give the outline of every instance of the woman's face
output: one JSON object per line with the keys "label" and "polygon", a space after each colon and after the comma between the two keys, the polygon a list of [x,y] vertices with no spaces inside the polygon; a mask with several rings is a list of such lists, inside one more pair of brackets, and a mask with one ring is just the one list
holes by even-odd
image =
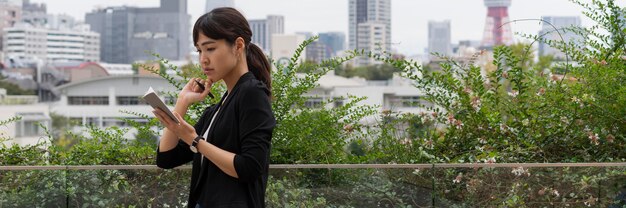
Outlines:
{"label": "woman's face", "polygon": [[199,61],[202,69],[207,78],[214,82],[222,79],[228,75],[234,69],[237,64],[238,60],[234,46],[225,41],[224,39],[220,40],[215,40],[208,37],[201,33],[199,33],[198,42],[196,43],[196,47],[199,53]]}

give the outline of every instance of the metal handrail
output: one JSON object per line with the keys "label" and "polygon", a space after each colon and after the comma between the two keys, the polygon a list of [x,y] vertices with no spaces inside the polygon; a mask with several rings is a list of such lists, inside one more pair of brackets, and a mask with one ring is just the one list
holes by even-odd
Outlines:
{"label": "metal handrail", "polygon": [[[423,164],[271,164],[269,169],[417,169],[440,168],[501,168],[505,167],[514,168],[522,167],[527,168],[539,168],[562,167],[626,167],[626,162],[622,163],[490,163],[461,163],[457,164],[447,163]],[[0,171],[9,170],[161,170],[155,165],[70,165],[66,166],[0,166]],[[174,169],[191,169],[191,165],[183,165]]]}

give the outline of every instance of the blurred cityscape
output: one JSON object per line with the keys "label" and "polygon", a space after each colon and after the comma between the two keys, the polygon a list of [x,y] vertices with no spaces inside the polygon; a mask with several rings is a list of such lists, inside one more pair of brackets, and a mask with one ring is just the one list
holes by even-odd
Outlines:
{"label": "blurred cityscape", "polygon": [[[143,68],[150,66],[174,76],[175,72],[158,63],[152,53],[158,54],[178,68],[198,62],[191,41],[191,28],[193,20],[187,10],[189,1],[185,0],[160,0],[160,7],[113,6],[93,9],[84,15],[84,22],[65,14],[50,14],[45,3],[32,3],[28,0],[0,0],[0,82],[0,121],[16,116],[23,117],[20,121],[8,125],[6,136],[16,138],[15,142],[22,144],[34,143],[45,132],[40,123],[50,127],[53,115],[66,118],[78,125],[93,125],[101,127],[128,125],[120,117],[144,123],[146,119],[119,111],[123,110],[151,115],[150,110],[140,98],[150,86],[159,91],[172,91],[176,89],[164,79]],[[398,53],[393,45],[391,0],[347,0],[348,10],[345,14],[349,19],[347,33],[342,31],[285,33],[285,15],[273,14],[261,19],[248,19],[254,35],[252,42],[262,48],[271,59],[279,63],[288,63],[298,45],[310,37],[318,36],[317,40],[310,44],[301,56],[301,62],[319,63],[332,57],[345,56],[349,50],[360,50],[391,54],[395,58],[410,58],[436,71],[442,60],[435,53],[463,62],[475,59],[478,65],[489,63],[490,52],[494,46],[515,44],[508,11],[512,0],[493,0],[475,1],[485,5],[483,38],[479,40],[463,40],[456,43],[451,42],[451,20],[431,21],[423,29],[428,31],[428,46],[423,55],[411,55]],[[392,110],[402,112],[419,112],[429,105],[420,99],[423,94],[412,85],[411,81],[392,73],[387,76],[362,76],[346,73],[350,69],[389,71],[382,63],[365,57],[360,57],[349,62],[339,71],[332,72],[322,77],[317,88],[307,94],[310,98],[306,104],[311,107],[336,107],[344,103],[340,100],[327,106],[322,106],[325,100],[347,95],[366,96],[363,104],[377,106],[382,110]],[[553,16],[546,14],[540,19],[546,22],[536,34],[551,40],[560,40],[559,35],[551,31],[572,26],[581,26],[581,16]],[[550,56],[557,62],[566,59],[563,53],[542,43],[537,43],[537,57]],[[205,12],[223,6],[235,6],[234,0],[206,0]],[[576,41],[581,38],[570,32],[562,31],[561,36],[565,42]],[[164,97],[169,103],[173,103],[173,97]]]}

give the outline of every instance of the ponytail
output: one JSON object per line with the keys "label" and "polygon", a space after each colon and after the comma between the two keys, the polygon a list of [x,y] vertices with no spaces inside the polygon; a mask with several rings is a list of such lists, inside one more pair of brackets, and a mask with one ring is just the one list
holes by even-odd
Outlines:
{"label": "ponytail", "polygon": [[248,68],[254,75],[258,79],[264,83],[269,90],[271,96],[272,89],[271,80],[271,69],[270,64],[268,60],[263,52],[259,47],[252,43],[249,43],[247,48],[246,59]]}

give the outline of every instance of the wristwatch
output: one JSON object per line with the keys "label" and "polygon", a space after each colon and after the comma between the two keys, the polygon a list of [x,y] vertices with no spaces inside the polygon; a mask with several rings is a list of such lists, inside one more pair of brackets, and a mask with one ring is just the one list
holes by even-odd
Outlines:
{"label": "wristwatch", "polygon": [[197,153],[198,151],[197,147],[199,140],[203,139],[203,137],[201,136],[197,136],[193,141],[191,145],[190,144],[190,149],[193,153]]}

